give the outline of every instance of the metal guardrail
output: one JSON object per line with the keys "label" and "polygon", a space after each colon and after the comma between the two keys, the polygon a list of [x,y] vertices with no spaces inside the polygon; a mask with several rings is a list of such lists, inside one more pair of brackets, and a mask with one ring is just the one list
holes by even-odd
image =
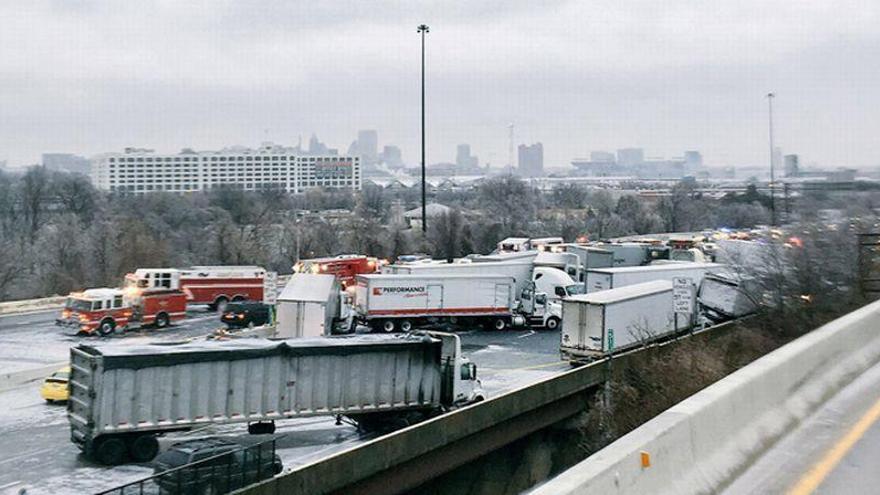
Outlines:
{"label": "metal guardrail", "polygon": [[162,495],[200,493],[208,493],[215,495],[227,493],[272,477],[277,474],[274,462],[277,437],[267,441],[229,451],[152,475],[123,485],[99,492],[95,495]]}

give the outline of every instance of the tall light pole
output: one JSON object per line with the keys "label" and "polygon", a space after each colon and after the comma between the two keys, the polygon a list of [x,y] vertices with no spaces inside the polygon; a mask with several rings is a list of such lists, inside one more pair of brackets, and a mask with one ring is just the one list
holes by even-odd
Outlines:
{"label": "tall light pole", "polygon": [[771,212],[771,226],[776,226],[775,191],[775,154],[774,137],[773,114],[773,105],[772,105],[775,94],[771,92],[767,94],[769,115],[769,135],[770,157],[770,190],[771,202],[770,206]]}
{"label": "tall light pole", "polygon": [[425,147],[425,34],[429,32],[429,27],[424,24],[418,26],[417,31],[421,36],[421,189],[422,211],[422,230],[424,234],[427,229],[426,200],[426,170]]}

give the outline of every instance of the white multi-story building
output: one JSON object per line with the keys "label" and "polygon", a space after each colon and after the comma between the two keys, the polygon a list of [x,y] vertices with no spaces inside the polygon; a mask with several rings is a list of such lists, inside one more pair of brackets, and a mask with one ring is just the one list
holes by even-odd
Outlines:
{"label": "white multi-story building", "polygon": [[326,188],[360,190],[361,184],[360,157],[329,155],[314,156],[304,154],[296,148],[288,148],[268,143],[257,149],[235,147],[217,151],[197,152],[187,149],[175,154],[157,154],[153,150],[130,148],[121,153],[106,153],[92,159],[90,178],[97,189],[128,194],[143,194],[161,191],[179,193],[206,191],[216,188],[231,187],[249,191],[280,189],[294,194],[312,188]]}

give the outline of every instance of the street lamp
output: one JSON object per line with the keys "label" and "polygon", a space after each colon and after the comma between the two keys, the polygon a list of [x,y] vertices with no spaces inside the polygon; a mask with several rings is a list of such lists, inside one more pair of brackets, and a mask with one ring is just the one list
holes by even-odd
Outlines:
{"label": "street lamp", "polygon": [[429,27],[424,24],[417,26],[417,31],[421,36],[421,189],[422,211],[422,228],[423,234],[427,229],[426,202],[426,171],[425,148],[425,34],[429,32]]}
{"label": "street lamp", "polygon": [[771,226],[776,226],[775,194],[775,173],[774,169],[775,161],[774,133],[773,122],[773,100],[776,95],[771,92],[767,94],[769,114],[769,135],[770,157],[770,190],[771,202],[770,206],[771,212]]}

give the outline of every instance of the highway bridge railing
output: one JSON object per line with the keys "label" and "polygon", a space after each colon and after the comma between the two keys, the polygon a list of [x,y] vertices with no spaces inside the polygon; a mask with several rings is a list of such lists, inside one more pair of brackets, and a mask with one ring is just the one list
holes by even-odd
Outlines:
{"label": "highway bridge railing", "polygon": [[[303,466],[275,478],[241,489],[235,493],[252,495],[313,494],[343,494],[399,493],[414,489],[426,482],[528,435],[587,410],[591,391],[606,381],[612,365],[616,371],[631,365],[646,355],[643,350],[648,347],[659,347],[667,343],[653,344],[583,366],[397,431]],[[679,339],[699,334],[702,338],[713,338],[731,325],[727,323],[700,332],[682,334]]]}

